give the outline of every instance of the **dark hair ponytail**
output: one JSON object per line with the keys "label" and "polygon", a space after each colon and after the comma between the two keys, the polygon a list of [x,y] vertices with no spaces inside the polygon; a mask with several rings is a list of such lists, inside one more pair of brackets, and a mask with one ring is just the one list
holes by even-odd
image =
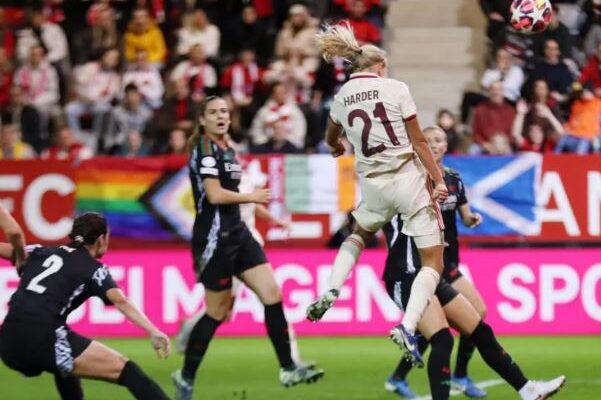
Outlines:
{"label": "dark hair ponytail", "polygon": [[72,239],[68,247],[79,248],[85,245],[93,245],[100,236],[105,235],[108,231],[108,225],[104,216],[98,213],[92,212],[88,212],[76,217],[73,223],[72,230],[68,237]]}
{"label": "dark hair ponytail", "polygon": [[201,137],[204,133],[204,127],[200,124],[199,119],[202,115],[203,117],[208,103],[214,100],[221,99],[221,97],[217,96],[206,96],[200,104],[199,106],[197,120],[194,127],[192,135],[189,138],[187,142],[187,149],[190,154],[193,150],[200,142]]}

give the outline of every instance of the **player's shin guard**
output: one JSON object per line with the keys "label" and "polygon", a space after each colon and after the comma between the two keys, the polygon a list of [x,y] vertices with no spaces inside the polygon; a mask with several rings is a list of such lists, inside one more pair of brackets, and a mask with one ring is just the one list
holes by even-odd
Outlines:
{"label": "player's shin guard", "polygon": [[431,337],[430,341],[431,347],[431,352],[428,361],[428,374],[431,392],[433,400],[445,400],[449,399],[450,393],[450,359],[453,346],[453,337],[448,327],[439,331]]}
{"label": "player's shin guard", "polygon": [[65,376],[59,373],[55,373],[54,376],[55,384],[58,391],[62,400],[84,400],[83,390],[82,390],[80,378],[71,375]]}
{"label": "player's shin guard", "polygon": [[518,392],[528,381],[517,364],[513,361],[511,357],[500,345],[497,340],[491,327],[483,321],[480,322],[470,337],[486,363]]}
{"label": "player's shin guard", "polygon": [[[409,372],[413,367],[413,363],[405,357],[402,357],[394,373],[393,372],[393,377],[398,380],[405,380]],[[427,348],[429,344],[426,338],[420,335],[418,338],[418,348],[419,352],[423,355]]]}
{"label": "player's shin guard", "polygon": [[429,302],[430,297],[434,294],[440,279],[440,274],[434,269],[423,265],[415,278],[411,288],[411,292],[404,316],[402,322],[402,324],[409,333],[414,334],[418,323],[420,320]]}
{"label": "player's shin guard", "polygon": [[281,368],[291,368],[295,365],[291,355],[290,337],[288,330],[288,325],[284,313],[282,303],[280,302],[274,304],[265,306],[265,323],[268,334],[276,352]]}
{"label": "player's shin guard", "polygon": [[365,246],[365,244],[361,236],[352,233],[341,245],[334,261],[330,279],[330,288],[340,290],[358,259]]}
{"label": "player's shin guard", "polygon": [[125,365],[117,381],[118,385],[125,386],[136,399],[141,400],[169,400],[169,398],[163,391],[156,382],[147,376],[137,364],[129,360]]}
{"label": "player's shin guard", "polygon": [[184,362],[184,366],[182,370],[182,375],[184,379],[190,382],[194,381],[197,370],[208,348],[209,344],[221,322],[205,314],[195,325],[191,332],[186,349]]}
{"label": "player's shin guard", "polygon": [[456,365],[453,374],[455,378],[463,378],[467,376],[468,372],[467,373],[468,364],[473,355],[475,348],[473,341],[468,336],[462,335],[460,337],[457,355],[456,361]]}

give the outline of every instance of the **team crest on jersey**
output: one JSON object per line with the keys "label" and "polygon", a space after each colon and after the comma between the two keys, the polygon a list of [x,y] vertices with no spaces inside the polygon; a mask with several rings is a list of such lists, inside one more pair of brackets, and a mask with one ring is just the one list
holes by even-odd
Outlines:
{"label": "team crest on jersey", "polygon": [[214,167],[216,164],[217,163],[215,158],[213,157],[205,157],[201,159],[201,164],[206,167]]}
{"label": "team crest on jersey", "polygon": [[109,274],[108,268],[104,264],[103,266],[97,269],[94,273],[92,277],[92,279],[99,285],[97,286],[102,286],[103,283],[106,278]]}

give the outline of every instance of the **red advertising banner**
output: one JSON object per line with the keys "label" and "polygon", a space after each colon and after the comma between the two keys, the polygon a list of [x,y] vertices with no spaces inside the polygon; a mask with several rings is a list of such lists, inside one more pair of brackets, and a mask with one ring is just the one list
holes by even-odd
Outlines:
{"label": "red advertising banner", "polygon": [[0,165],[0,202],[13,214],[24,230],[28,242],[35,243],[49,243],[61,241],[67,236],[70,231],[72,223],[72,217],[75,207],[75,196],[76,186],[74,177],[75,171],[71,162],[67,161],[51,161],[34,160],[30,161],[2,161]]}

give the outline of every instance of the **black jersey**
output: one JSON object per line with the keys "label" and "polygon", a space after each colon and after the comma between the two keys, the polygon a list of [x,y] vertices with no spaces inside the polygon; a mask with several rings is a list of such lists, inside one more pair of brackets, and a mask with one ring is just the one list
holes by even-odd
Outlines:
{"label": "black jersey", "polygon": [[383,226],[383,230],[388,248],[388,251],[385,268],[382,279],[386,281],[403,281],[406,275],[415,273],[421,267],[421,263],[418,250],[413,239],[402,233],[403,222],[400,216],[396,214],[390,222]]}
{"label": "black jersey", "polygon": [[240,208],[238,204],[220,205],[213,205],[208,200],[202,183],[203,179],[218,179],[224,189],[237,192],[241,177],[242,169],[236,158],[235,152],[231,149],[223,149],[206,137],[202,136],[200,142],[194,149],[189,161],[189,171],[196,208],[196,218],[194,226],[194,237],[207,239],[210,235],[216,238],[221,231],[230,231],[243,225],[240,214]]}
{"label": "black jersey", "polygon": [[445,266],[451,265],[456,266],[459,264],[459,248],[456,218],[456,214],[458,207],[467,203],[464,185],[458,172],[449,168],[444,168],[444,178],[449,194],[448,198],[440,206],[442,212],[445,228],[444,234],[445,242],[449,245],[444,248],[444,260]]}
{"label": "black jersey", "polygon": [[44,247],[40,246],[33,249],[21,270],[21,279],[17,290],[13,295],[9,304],[9,309],[6,319],[63,324],[70,312],[80,306],[84,301],[93,296],[101,298],[105,304],[111,304],[105,294],[109,289],[117,287],[107,267],[91,256],[86,248],[72,248],[67,246],[53,247]]}

